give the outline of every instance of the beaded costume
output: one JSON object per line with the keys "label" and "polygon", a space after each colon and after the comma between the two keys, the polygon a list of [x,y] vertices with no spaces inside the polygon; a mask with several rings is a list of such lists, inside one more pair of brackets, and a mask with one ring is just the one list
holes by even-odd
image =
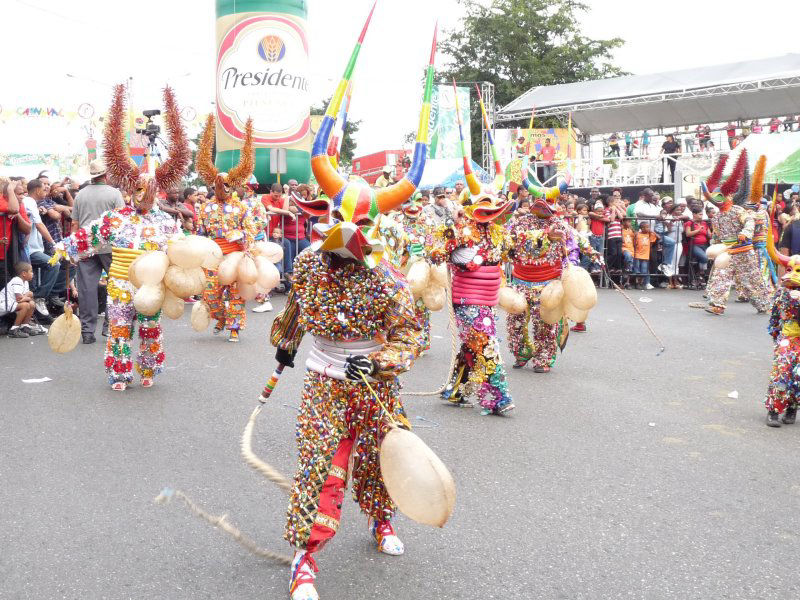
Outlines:
{"label": "beaded costume", "polygon": [[[197,169],[208,185],[214,185],[215,195],[202,206],[197,217],[201,233],[215,241],[220,247],[224,255],[237,251],[247,250],[253,243],[259,231],[260,221],[232,189],[248,181],[254,166],[254,153],[252,138],[252,121],[248,120],[245,130],[245,138],[238,165],[228,173],[218,173],[210,154],[214,143],[215,120],[210,114],[198,148]],[[225,329],[230,331],[230,341],[237,341],[240,331],[244,329],[246,324],[245,300],[239,295],[237,283],[221,285],[216,271],[206,269],[206,288],[203,294],[203,301],[208,305],[212,320],[216,321],[214,329],[215,335]]]}
{"label": "beaded costume", "polygon": [[775,249],[771,226],[767,230],[767,248],[770,256],[776,264],[784,266],[786,270],[775,293],[768,330],[774,341],[773,364],[765,401],[767,412],[767,426],[780,427],[781,423],[790,424],[795,423],[798,404],[800,400],[800,256],[794,255],[790,257],[782,254]]}
{"label": "beaded costume", "polygon": [[[436,234],[443,249],[435,252],[435,256],[440,256],[447,261],[452,273],[452,299],[461,345],[453,372],[442,396],[453,403],[464,403],[469,396],[476,395],[485,413],[500,414],[514,407],[508,388],[507,376],[497,335],[497,314],[498,296],[502,275],[502,265],[507,259],[512,242],[505,227],[492,222],[479,222],[469,219],[454,225],[440,227]],[[506,204],[494,209],[497,217],[510,206]]]}
{"label": "beaded costume", "polygon": [[133,205],[105,213],[86,228],[81,228],[57,244],[54,259],[64,255],[73,261],[91,257],[99,246],[108,245],[112,247],[112,260],[107,283],[109,333],[103,362],[110,383],[115,389],[122,390],[133,381],[134,360],[131,344],[137,322],[140,341],[135,360],[135,367],[146,387],[152,384],[154,377],[162,372],[165,357],[161,324],[161,310],[151,317],[138,313],[133,303],[134,287],[128,277],[129,264],[142,253],[155,250],[166,251],[169,238],[182,235],[180,222],[153,205],[157,189],[168,190],[178,184],[188,168],[190,157],[187,140],[172,91],[168,87],[164,91],[166,122],[170,141],[168,159],[157,168],[153,177],[140,173],[130,160],[124,145],[124,87],[120,85],[115,88],[105,135],[105,158],[111,178],[126,192],[131,193]]}
{"label": "beaded costume", "polygon": [[[498,341],[496,308],[503,276],[502,264],[507,261],[512,245],[512,241],[505,227],[496,223],[511,207],[511,201],[501,202],[496,196],[504,185],[504,171],[501,167],[489,128],[489,141],[493,156],[496,176],[491,185],[483,189],[472,170],[466,153],[459,107],[456,94],[456,110],[459,127],[464,174],[467,183],[462,200],[472,203],[465,210],[465,218],[454,224],[446,224],[437,228],[433,260],[447,262],[452,273],[452,302],[461,345],[448,383],[442,393],[443,398],[455,404],[466,403],[469,396],[477,395],[484,414],[501,414],[514,408]],[[482,98],[478,92],[484,121],[488,122]]]}
{"label": "beaded costume", "polygon": [[285,537],[297,550],[291,569],[290,597],[294,600],[316,600],[314,555],[337,533],[348,472],[352,477],[354,498],[372,523],[372,533],[382,553],[401,554],[404,548],[389,522],[396,508],[385,488],[378,459],[379,445],[387,429],[385,410],[405,421],[397,376],[409,369],[421,350],[421,329],[409,288],[403,277],[383,258],[384,248],[377,234],[377,216],[395,210],[413,194],[421,178],[427,153],[428,121],[433,80],[434,37],[412,167],[400,182],[376,191],[358,180],[346,181],[334,170],[327,152],[328,142],[371,17],[370,13],[343,77],[321,123],[312,148],[312,170],[325,195],[312,200],[294,199],[302,210],[321,219],[314,227],[316,241],[295,259],[292,288],[285,307],[272,324],[271,341],[277,348],[277,361],[290,367],[302,336],[307,333],[314,339],[306,364],[302,403],[296,426],[299,457],[289,506]]}
{"label": "beaded costume", "polygon": [[556,201],[559,193],[566,190],[566,183],[562,182],[558,187],[545,188],[537,181],[529,179],[527,163],[523,171],[523,186],[528,189],[534,201],[530,213],[516,213],[508,225],[514,250],[511,286],[524,296],[528,304],[527,310],[521,314],[508,314],[507,321],[509,347],[516,360],[514,367],[520,368],[530,361],[536,371],[546,371],[555,363],[559,343],[559,331],[567,328],[566,319],[552,325],[544,322],[540,316],[539,298],[544,287],[551,281],[560,279],[562,270],[570,260],[570,249],[579,238],[559,215]]}

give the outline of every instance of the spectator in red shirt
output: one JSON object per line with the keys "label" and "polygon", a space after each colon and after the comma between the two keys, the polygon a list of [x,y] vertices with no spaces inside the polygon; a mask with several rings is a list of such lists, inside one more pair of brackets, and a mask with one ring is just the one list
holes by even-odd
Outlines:
{"label": "spectator in red shirt", "polygon": [[308,247],[311,244],[307,238],[306,225],[308,220],[306,216],[291,199],[294,198],[307,198],[310,193],[310,187],[304,184],[291,191],[290,192],[290,199],[288,210],[293,214],[294,218],[290,220],[286,221],[284,228],[284,238],[288,240],[290,249],[290,263],[289,272],[293,271],[293,262],[297,255]]}
{"label": "spectator in red shirt", "polygon": [[539,155],[541,161],[543,161],[543,183],[547,185],[554,185],[554,182],[548,181],[556,175],[556,167],[554,162],[556,151],[555,147],[551,145],[550,137],[545,139],[545,144],[541,149]]}
{"label": "spectator in red shirt", "polygon": [[[271,238],[273,230],[278,229],[285,231],[285,225],[296,218],[294,214],[288,209],[289,205],[288,198],[284,196],[282,186],[277,183],[271,184],[270,194],[262,195],[261,201],[269,218],[269,222],[267,235]],[[284,235],[281,242],[283,249],[283,272],[287,273],[291,272],[291,257],[289,243]]]}
{"label": "spectator in red shirt", "polygon": [[710,236],[710,231],[708,223],[703,220],[702,210],[702,206],[696,205],[691,206],[692,220],[685,223],[684,228],[685,235],[688,241],[690,259],[693,258],[698,261],[698,275],[704,276],[707,268],[708,260],[706,254],[706,250],[709,244]]}
{"label": "spectator in red shirt", "polygon": [[196,204],[198,200],[198,195],[197,190],[191,187],[188,187],[183,190],[183,201],[184,207],[192,213],[191,222],[191,231],[196,231],[197,223]]}
{"label": "spectator in red shirt", "polygon": [[[598,196],[589,215],[590,219],[590,232],[589,241],[592,248],[602,256],[604,252],[604,245],[606,224],[611,221],[611,211],[606,207],[602,197]],[[590,193],[594,196],[594,192],[598,188],[594,188]]]}
{"label": "spectator in red shirt", "polygon": [[735,146],[734,140],[736,137],[736,126],[733,122],[729,122],[726,127],[727,141],[728,139],[729,149],[733,149]]}
{"label": "spectator in red shirt", "polygon": [[770,134],[774,133],[778,133],[779,128],[781,123],[780,119],[776,117],[773,117],[769,122],[769,132]]}

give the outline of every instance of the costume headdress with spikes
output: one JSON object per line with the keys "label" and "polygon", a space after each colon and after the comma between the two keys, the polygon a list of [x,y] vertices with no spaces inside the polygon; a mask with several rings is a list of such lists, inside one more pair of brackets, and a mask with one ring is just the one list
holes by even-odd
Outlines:
{"label": "costume headdress with spikes", "polygon": [[238,164],[227,173],[219,172],[214,164],[212,153],[215,137],[215,117],[210,113],[206,121],[206,125],[198,145],[197,156],[197,171],[208,186],[214,185],[215,191],[215,197],[224,202],[231,197],[231,188],[247,183],[252,175],[255,164],[255,153],[253,145],[253,125],[252,118],[248,119],[245,126],[245,136]]}
{"label": "costume headdress with spikes", "polygon": [[172,89],[166,86],[163,93],[165,113],[165,123],[168,141],[168,158],[154,169],[153,173],[142,172],[130,157],[125,141],[125,85],[119,84],[114,87],[112,102],[104,133],[104,157],[110,180],[124,191],[133,195],[135,204],[144,198],[152,200],[158,190],[168,191],[179,185],[189,166],[191,159],[188,141]]}

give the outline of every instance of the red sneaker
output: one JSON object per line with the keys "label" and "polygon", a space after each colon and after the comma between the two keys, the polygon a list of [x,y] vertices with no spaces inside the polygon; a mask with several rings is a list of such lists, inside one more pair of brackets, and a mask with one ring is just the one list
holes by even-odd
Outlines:
{"label": "red sneaker", "polygon": [[582,323],[576,323],[571,329],[570,327],[570,331],[577,332],[586,332],[587,330],[585,323],[581,322]]}

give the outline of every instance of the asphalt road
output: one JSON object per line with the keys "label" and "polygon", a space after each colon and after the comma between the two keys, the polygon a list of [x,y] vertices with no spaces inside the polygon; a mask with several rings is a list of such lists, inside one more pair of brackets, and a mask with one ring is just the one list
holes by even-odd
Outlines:
{"label": "asphalt road", "polygon": [[[442,531],[423,527],[400,515],[395,522],[407,552],[399,558],[377,554],[367,532],[367,523],[348,501],[338,536],[319,556],[318,588],[323,600],[547,598],[799,598],[795,563],[800,542],[794,517],[800,500],[800,481],[793,470],[800,445],[800,425],[773,430],[764,426],[763,398],[772,357],[765,319],[747,305],[734,304],[723,318],[686,307],[699,293],[655,290],[632,295],[666,343],[667,351],[657,358],[657,345],[622,296],[604,290],[585,334],[574,334],[551,374],[510,370],[510,387],[518,409],[508,417],[480,417],[476,409],[451,407],[434,398],[409,397],[405,403],[418,433],[451,468],[459,488],[455,515]],[[149,391],[137,386],[122,394],[110,391],[101,372],[102,342],[61,356],[50,353],[45,339],[0,339],[2,386],[0,452],[0,597],[18,599],[82,598],[279,599],[287,597],[287,570],[256,558],[176,504],[161,507],[152,502],[164,485],[181,489],[213,513],[223,513],[266,548],[290,552],[282,537],[285,495],[243,464],[238,453],[239,435],[275,362],[265,340],[272,315],[251,315],[239,346],[191,330],[187,318],[166,324],[167,371]],[[255,451],[288,475],[294,464],[293,422],[303,370],[287,370],[257,425]],[[436,389],[444,377],[450,354],[444,313],[434,320],[435,346],[405,379],[408,391]],[[22,383],[25,378],[52,377],[46,383]]]}

